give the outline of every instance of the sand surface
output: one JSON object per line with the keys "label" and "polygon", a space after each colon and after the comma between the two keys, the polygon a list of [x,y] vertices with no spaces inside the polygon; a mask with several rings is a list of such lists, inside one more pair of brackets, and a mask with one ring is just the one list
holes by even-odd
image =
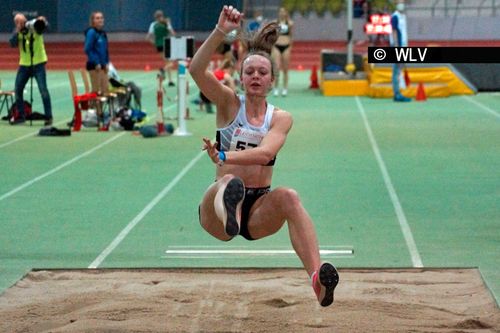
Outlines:
{"label": "sand surface", "polygon": [[333,306],[324,309],[318,305],[305,273],[301,270],[287,269],[244,270],[104,270],[42,271],[32,272],[0,296],[0,332],[390,332],[500,332],[500,311],[484,284],[478,271],[474,269],[422,270],[340,270],[340,282],[337,288]]}

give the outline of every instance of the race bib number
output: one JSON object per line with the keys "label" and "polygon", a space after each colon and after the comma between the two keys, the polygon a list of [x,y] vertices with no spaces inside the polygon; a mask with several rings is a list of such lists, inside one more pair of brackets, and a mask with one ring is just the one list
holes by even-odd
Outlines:
{"label": "race bib number", "polygon": [[249,149],[257,147],[261,142],[264,136],[264,134],[253,130],[240,128],[236,128],[233,133],[232,140],[230,146],[230,150],[235,151]]}

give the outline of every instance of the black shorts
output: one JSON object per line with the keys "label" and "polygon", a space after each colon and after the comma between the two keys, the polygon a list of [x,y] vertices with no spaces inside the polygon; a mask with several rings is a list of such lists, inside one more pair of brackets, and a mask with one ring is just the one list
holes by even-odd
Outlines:
{"label": "black shorts", "polygon": [[158,52],[163,52],[164,48],[163,46],[156,46],[157,53]]}
{"label": "black shorts", "polygon": [[256,188],[245,188],[245,197],[242,205],[241,218],[240,232],[239,234],[248,240],[254,240],[249,233],[248,227],[248,223],[249,215],[251,209],[255,202],[262,196],[270,192],[270,187]]}
{"label": "black shorts", "polygon": [[289,49],[287,48],[291,45],[289,44],[285,45],[274,45],[279,51],[282,55],[284,53],[286,49]]}
{"label": "black shorts", "polygon": [[[95,70],[96,68],[99,64],[96,64],[91,62],[87,62],[86,65],[87,72],[88,71]],[[101,65],[101,69],[106,67],[106,65]]]}
{"label": "black shorts", "polygon": [[[239,235],[240,235],[248,240],[254,240],[250,234],[249,235],[248,224],[249,214],[252,207],[257,200],[262,196],[270,192],[270,186],[266,187],[258,188],[245,188],[245,197],[242,205],[241,218],[241,222]],[[201,204],[198,209],[199,215],[199,221],[201,224]]]}

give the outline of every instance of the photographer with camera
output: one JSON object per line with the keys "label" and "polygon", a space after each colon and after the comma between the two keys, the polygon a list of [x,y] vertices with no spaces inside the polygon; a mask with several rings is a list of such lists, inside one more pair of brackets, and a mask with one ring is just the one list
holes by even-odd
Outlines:
{"label": "photographer with camera", "polygon": [[35,19],[28,21],[23,14],[19,13],[14,16],[15,30],[9,42],[12,47],[19,47],[20,55],[19,67],[17,72],[15,84],[16,107],[18,111],[19,116],[10,120],[11,125],[21,124],[25,122],[26,118],[25,114],[23,93],[28,80],[33,77],[36,79],[43,103],[45,116],[45,126],[51,125],[53,121],[50,95],[47,86],[45,65],[48,59],[45,49],[43,35],[48,23],[45,17],[40,16]]}

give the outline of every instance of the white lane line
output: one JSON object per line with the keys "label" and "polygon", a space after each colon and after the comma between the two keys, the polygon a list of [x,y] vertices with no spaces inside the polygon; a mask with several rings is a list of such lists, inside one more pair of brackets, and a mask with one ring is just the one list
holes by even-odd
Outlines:
{"label": "white lane line", "polygon": [[468,96],[461,96],[465,99],[471,103],[474,104],[479,107],[488,112],[494,116],[498,118],[500,118],[500,113],[499,113],[485,105],[479,102]]}
{"label": "white lane line", "polygon": [[[47,84],[47,90],[48,88],[50,94],[50,90],[55,90],[59,89],[63,87],[68,87],[69,89],[69,83],[67,82],[63,82],[59,82],[54,84]],[[35,95],[39,93],[39,89],[35,78],[33,81],[33,94],[34,96],[38,96],[40,95]],[[23,96],[26,101],[26,94],[30,95],[30,87],[29,80],[23,91]],[[14,91],[15,89],[15,83],[16,82],[12,81],[10,86],[14,86],[14,88],[10,89],[6,89],[9,90]],[[47,78],[47,82],[49,82],[49,78]],[[9,86],[9,84],[5,84],[5,86]],[[80,85],[83,86],[83,83]]]}
{"label": "white lane line", "polygon": [[6,193],[0,197],[0,201],[1,201],[28,187],[41,180],[57,172],[66,167],[87,156],[107,145],[125,134],[127,132],[122,132],[112,137],[104,142],[93,148],[65,162],[45,173],[29,181]]}
{"label": "white lane line", "polygon": [[[7,142],[0,145],[0,149],[4,147],[8,146],[14,143],[25,139],[29,137],[36,136],[39,132],[39,130],[34,132],[28,133],[22,136]],[[67,118],[54,124],[54,126],[69,122],[71,119],[72,118]]]}
{"label": "white lane line", "polygon": [[358,97],[355,97],[356,102],[361,115],[374,153],[383,177],[387,189],[396,213],[403,235],[410,253],[412,262],[414,267],[424,267],[412,233],[411,229],[409,225],[395,189],[393,185],[387,169],[369,123],[363,106]]}
{"label": "white lane line", "polygon": [[[52,84],[46,84],[49,91],[58,89],[64,87],[68,88],[68,92],[70,91],[70,87],[69,80],[67,76],[67,73],[63,73],[63,77],[59,80],[53,76],[47,77],[47,83],[54,81],[59,81]],[[132,79],[128,81],[140,80],[156,73],[152,71],[153,72],[148,72],[142,73],[142,72],[135,74],[127,75],[131,73],[127,73],[126,77]],[[34,95],[39,92],[38,83],[37,85],[36,79],[33,79],[33,87]],[[2,86],[15,86],[15,80],[7,83],[3,82]],[[29,80],[24,89],[24,94],[29,93],[30,87]],[[77,87],[81,88],[85,87],[83,82],[77,82]],[[73,72],[80,72],[77,70],[73,70]],[[6,89],[9,90],[15,90],[14,89]]]}
{"label": "white lane line", "polygon": [[[186,250],[195,249],[222,249],[220,250],[232,249],[243,250],[248,248],[252,250],[253,246],[229,245],[190,245],[189,246],[183,245],[168,245],[168,249],[182,249]],[[321,250],[348,249],[354,252],[353,245],[321,245]],[[290,250],[290,248],[286,246],[274,246],[269,248],[271,250]]]}
{"label": "white lane line", "polygon": [[[296,255],[296,252],[293,250],[238,250],[235,249],[231,250],[167,250],[164,252],[168,255],[229,255],[238,255],[261,256],[291,255]],[[320,255],[351,255],[355,252],[351,249],[352,250],[320,250]]]}
{"label": "white lane line", "polygon": [[[1,201],[28,187],[42,179],[58,171],[71,164],[88,155],[101,148],[127,133],[128,132],[122,132],[93,148],[60,165],[53,169],[35,178],[12,190],[6,193],[0,197],[0,201]],[[18,141],[30,136],[34,134],[30,133],[29,134],[14,140]],[[166,108],[167,109],[175,106],[178,104],[173,104]],[[8,143],[1,145],[0,148],[8,144],[13,143],[8,141]],[[200,152],[198,160],[203,154],[203,152]],[[190,97],[195,94],[194,93],[187,96]],[[58,124],[62,122],[56,123]]]}
{"label": "white lane line", "polygon": [[[27,134],[2,144],[0,144],[0,149],[27,138],[32,136],[36,136],[38,134],[38,130]],[[62,98],[59,98],[53,101],[52,102],[53,105],[63,101],[71,101],[71,97],[66,97]],[[67,118],[54,124],[54,126],[67,123],[71,120],[71,118]],[[145,89],[144,88],[143,93],[150,90],[154,89],[156,87],[149,87]],[[146,76],[146,74],[140,74],[142,75],[138,75],[138,77]]]}
{"label": "white lane line", "polygon": [[[4,147],[8,146],[14,143],[25,139],[29,137],[34,136],[38,134],[39,130],[37,130],[37,131],[29,133],[17,138],[2,144],[0,144],[0,149]],[[67,101],[69,101],[67,97],[63,97],[52,101],[52,105],[56,105],[60,102]],[[60,125],[61,124],[66,123],[71,119],[67,118],[54,124],[54,126]]]}
{"label": "white lane line", "polygon": [[117,236],[88,267],[90,269],[94,269],[98,267],[106,258],[123,240],[138,223],[160,202],[183,177],[198,161],[206,153],[203,151],[201,151],[191,160],[171,182],[148,204]]}

